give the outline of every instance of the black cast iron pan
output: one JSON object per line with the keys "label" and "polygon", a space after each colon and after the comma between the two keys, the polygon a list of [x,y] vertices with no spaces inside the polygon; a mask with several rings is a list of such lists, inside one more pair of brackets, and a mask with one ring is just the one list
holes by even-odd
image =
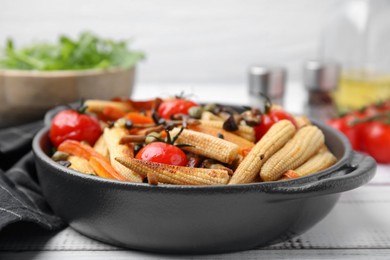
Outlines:
{"label": "black cast iron pan", "polygon": [[285,181],[223,186],[183,186],[165,185],[151,186],[147,184],[129,183],[82,174],[53,162],[48,155],[50,147],[47,126],[34,137],[33,145],[39,181],[45,196],[55,213],[68,223],[72,228],[89,237],[111,244],[128,248],[153,252],[174,253],[219,253],[251,249],[255,247],[269,245],[289,239],[305,232],[328,214],[337,201],[341,193],[358,187],[366,183],[375,175],[376,162],[370,157],[354,152],[346,139],[339,132],[319,122],[315,122],[324,132],[327,145],[339,160],[335,165],[325,170],[306,177]]}

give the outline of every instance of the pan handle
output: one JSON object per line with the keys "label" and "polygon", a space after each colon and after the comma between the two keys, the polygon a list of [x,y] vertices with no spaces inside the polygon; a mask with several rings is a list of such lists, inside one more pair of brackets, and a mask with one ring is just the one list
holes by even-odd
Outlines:
{"label": "pan handle", "polygon": [[297,182],[293,184],[286,182],[284,185],[276,186],[266,192],[271,193],[276,193],[285,194],[292,198],[296,197],[314,196],[330,194],[342,192],[354,189],[370,181],[375,174],[376,168],[376,162],[372,157],[355,152],[352,153],[352,158],[348,164],[344,165],[337,169],[325,172],[317,177],[310,179],[306,182],[302,183],[297,181]]}

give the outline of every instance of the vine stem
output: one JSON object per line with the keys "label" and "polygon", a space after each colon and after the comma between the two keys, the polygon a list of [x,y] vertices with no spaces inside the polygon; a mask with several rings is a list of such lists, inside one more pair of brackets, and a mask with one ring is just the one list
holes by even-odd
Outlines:
{"label": "vine stem", "polygon": [[369,122],[382,119],[386,119],[387,117],[386,123],[389,124],[390,124],[390,111],[385,111],[387,112],[381,112],[364,118],[356,119],[351,120],[348,124],[350,125],[348,126],[353,126],[362,123]]}

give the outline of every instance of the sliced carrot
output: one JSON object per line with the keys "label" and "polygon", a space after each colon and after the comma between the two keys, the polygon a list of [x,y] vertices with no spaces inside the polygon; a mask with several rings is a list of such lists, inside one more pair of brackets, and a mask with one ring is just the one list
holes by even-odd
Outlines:
{"label": "sliced carrot", "polygon": [[284,180],[292,179],[302,177],[293,170],[289,170],[287,171],[282,175],[281,179]]}
{"label": "sliced carrot", "polygon": [[117,97],[115,98],[113,98],[112,101],[122,102],[126,103],[130,105],[136,110],[140,111],[141,110],[151,110],[155,104],[156,99],[147,100],[143,101],[135,101],[127,98],[123,98]]}
{"label": "sliced carrot", "polygon": [[166,138],[167,136],[167,132],[166,131],[162,131],[160,132],[161,138]]}
{"label": "sliced carrot", "polygon": [[137,112],[128,112],[125,117],[133,122],[133,123],[138,124],[150,124],[154,123],[153,119],[151,117],[145,116]]}
{"label": "sliced carrot", "polygon": [[152,118],[152,114],[153,114],[152,110],[145,110],[144,112],[146,116]]}
{"label": "sliced carrot", "polygon": [[89,160],[91,156],[93,156],[108,159],[102,155],[95,150],[91,147],[87,145],[74,140],[65,140],[65,141],[61,143],[58,147],[58,151],[66,152],[66,153],[81,157],[87,160]]}
{"label": "sliced carrot", "polygon": [[116,107],[111,106],[107,106],[103,109],[102,113],[105,118],[109,120],[116,120],[125,116],[127,114],[124,111]]}
{"label": "sliced carrot", "polygon": [[106,160],[100,157],[96,156],[91,156],[89,160],[89,162],[91,166],[99,177],[108,178],[119,180],[125,180],[121,175],[117,173],[110,163]]}
{"label": "sliced carrot", "polygon": [[252,148],[240,148],[239,153],[244,157],[246,157],[249,152],[250,152]]}

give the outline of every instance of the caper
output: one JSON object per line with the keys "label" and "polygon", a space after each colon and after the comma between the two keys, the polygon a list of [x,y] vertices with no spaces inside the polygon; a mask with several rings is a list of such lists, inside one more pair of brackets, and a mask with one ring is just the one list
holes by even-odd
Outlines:
{"label": "caper", "polygon": [[57,163],[65,167],[70,167],[71,165],[72,164],[68,161],[64,160],[59,160],[61,161],[57,161]]}
{"label": "caper", "polygon": [[212,103],[208,104],[207,104],[203,107],[204,111],[214,112],[216,110],[217,106],[216,104]]}
{"label": "caper", "polygon": [[150,133],[146,136],[145,141],[146,145],[147,144],[161,140],[161,136],[160,134],[156,132],[151,132],[153,133]]}
{"label": "caper", "polygon": [[129,120],[126,120],[125,123],[125,125],[124,125],[126,129],[131,129],[133,126],[133,121]]}
{"label": "caper", "polygon": [[242,116],[246,124],[247,125],[252,126],[256,126],[260,124],[261,120],[261,116],[258,114],[256,114],[251,111],[247,111],[243,113],[242,112]]}
{"label": "caper", "polygon": [[238,126],[233,115],[231,115],[228,119],[224,121],[223,125],[223,129],[227,131],[231,131],[230,132],[238,130]]}
{"label": "caper", "polygon": [[58,151],[56,151],[52,156],[51,158],[55,161],[63,161],[67,160],[67,159],[69,155],[69,154],[64,152]]}
{"label": "caper", "polygon": [[80,143],[88,146],[91,146],[90,143],[84,140],[83,140],[81,141],[80,142]]}
{"label": "caper", "polygon": [[136,155],[143,147],[143,145],[141,144],[135,144],[134,147],[134,155]]}
{"label": "caper", "polygon": [[201,118],[202,114],[203,111],[201,107],[197,106],[193,107],[191,107],[188,111],[190,117],[194,118],[199,119]]}

